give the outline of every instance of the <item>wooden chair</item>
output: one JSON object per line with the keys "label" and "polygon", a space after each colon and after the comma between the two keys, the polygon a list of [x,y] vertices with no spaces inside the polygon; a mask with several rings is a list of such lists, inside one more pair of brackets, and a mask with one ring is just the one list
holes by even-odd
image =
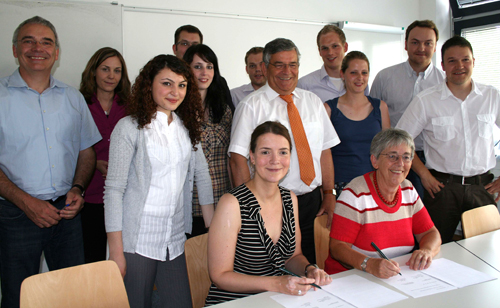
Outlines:
{"label": "wooden chair", "polygon": [[464,238],[467,238],[482,234],[499,229],[500,229],[500,214],[495,204],[491,204],[484,206],[480,207],[467,211],[462,214],[462,227],[464,235]]}
{"label": "wooden chair", "polygon": [[321,215],[323,216],[316,217],[314,223],[314,238],[315,242],[316,264],[320,267],[318,268],[324,269],[325,262],[329,254],[330,229],[326,227],[328,219],[328,215]]}
{"label": "wooden chair", "polygon": [[192,301],[194,308],[204,307],[206,298],[210,288],[211,282],[208,271],[207,254],[207,244],[208,234],[204,234],[188,239],[185,243],[185,254]]}
{"label": "wooden chair", "polygon": [[130,307],[123,280],[117,265],[114,261],[102,261],[43,273],[28,277],[23,282],[21,286],[20,308],[65,308],[69,307],[73,308],[88,307],[96,308],[101,307],[115,308]]}

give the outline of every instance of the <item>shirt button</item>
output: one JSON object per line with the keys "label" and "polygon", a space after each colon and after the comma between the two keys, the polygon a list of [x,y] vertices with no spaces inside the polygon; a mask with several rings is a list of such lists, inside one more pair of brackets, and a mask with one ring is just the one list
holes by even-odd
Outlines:
{"label": "shirt button", "polygon": [[52,186],[55,187],[56,186],[54,182]]}
{"label": "shirt button", "polygon": [[56,167],[54,166],[56,165],[52,165],[52,168]]}
{"label": "shirt button", "polygon": [[51,145],[50,147],[49,145],[49,149],[52,149]]}
{"label": "shirt button", "polygon": [[46,110],[43,110],[43,113],[46,113]]}
{"label": "shirt button", "polygon": [[49,129],[47,126],[46,130],[48,131]]}

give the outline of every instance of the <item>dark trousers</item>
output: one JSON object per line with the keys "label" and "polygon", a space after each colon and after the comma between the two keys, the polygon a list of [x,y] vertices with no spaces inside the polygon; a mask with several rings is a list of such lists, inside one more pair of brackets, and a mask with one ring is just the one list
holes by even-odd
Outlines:
{"label": "dark trousers", "polygon": [[471,209],[490,204],[496,204],[492,195],[485,190],[484,186],[490,182],[493,176],[487,178],[490,179],[480,183],[463,185],[451,180],[450,177],[441,174],[437,174],[434,170],[430,170],[437,180],[441,182],[445,185],[440,192],[434,194],[435,198],[431,198],[427,191],[424,192],[424,204],[430,216],[441,235],[442,243],[446,243],[451,242],[459,221],[463,212]]}
{"label": "dark trousers", "polygon": [[320,186],[313,191],[309,193],[303,195],[297,196],[298,200],[299,216],[299,221],[302,238],[301,248],[304,256],[308,259],[309,263],[316,263],[315,249],[314,236],[314,221],[322,203]]}
{"label": "dark trousers", "polygon": [[[2,295],[1,307],[6,308],[19,307],[20,291],[21,284],[24,279],[32,275],[38,274],[40,269],[40,258],[43,251],[50,271],[68,267],[83,264],[84,260],[81,219],[79,214],[70,220],[61,219],[58,224],[48,228],[41,228],[37,226],[15,205],[5,200],[0,200],[0,271]],[[65,206],[65,198],[63,197],[53,204],[56,208],[61,209]]]}
{"label": "dark trousers", "polygon": [[88,263],[106,260],[106,251],[107,237],[105,229],[104,212],[104,204],[85,203],[85,205],[81,212],[84,250],[85,263]]}
{"label": "dark trousers", "polygon": [[136,254],[128,253],[124,253],[127,265],[126,274],[124,278],[124,282],[131,308],[148,308],[152,306],[152,299],[153,285],[156,284],[160,300],[160,307],[192,307],[191,296],[186,263],[184,253],[170,261],[167,252],[167,261],[161,261],[155,260]]}
{"label": "dark trousers", "polygon": [[[408,180],[411,182],[419,195],[419,196],[423,201],[424,195],[424,190],[425,190],[423,186],[420,177],[417,175],[418,174],[411,169],[410,170],[406,178]],[[426,161],[425,156],[423,151],[416,151],[417,156],[418,156],[424,165],[425,165]]]}

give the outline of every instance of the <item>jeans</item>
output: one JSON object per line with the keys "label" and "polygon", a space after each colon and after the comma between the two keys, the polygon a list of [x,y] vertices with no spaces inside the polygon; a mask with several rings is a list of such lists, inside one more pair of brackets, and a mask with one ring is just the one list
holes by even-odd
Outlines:
{"label": "jeans", "polygon": [[[81,220],[79,214],[70,220],[61,219],[58,224],[48,228],[41,228],[35,225],[17,206],[6,200],[0,200],[0,270],[2,297],[1,307],[6,308],[19,307],[20,289],[22,281],[28,277],[39,273],[41,255],[43,250],[50,271],[77,265],[83,264],[84,260]],[[64,208],[65,198],[60,198],[53,205],[59,209]]]}

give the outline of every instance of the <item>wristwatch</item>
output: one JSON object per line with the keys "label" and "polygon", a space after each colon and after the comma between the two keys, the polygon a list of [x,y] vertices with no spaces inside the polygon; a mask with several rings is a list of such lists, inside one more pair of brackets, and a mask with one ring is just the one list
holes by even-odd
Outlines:
{"label": "wristwatch", "polygon": [[79,184],[74,184],[71,188],[77,187],[75,188],[77,188],[81,191],[81,195],[83,196],[85,191],[84,190],[83,186]]}
{"label": "wristwatch", "polygon": [[370,258],[370,257],[367,256],[363,261],[361,265],[361,268],[363,272],[366,272],[367,263]]}
{"label": "wristwatch", "polygon": [[319,268],[318,265],[314,264],[311,263],[311,264],[306,265],[305,270],[305,275],[307,278],[308,269],[307,271],[308,267],[312,266],[316,268]]}
{"label": "wristwatch", "polygon": [[336,191],[335,189],[331,189],[329,190],[323,190],[323,194],[332,194],[336,196],[337,194],[336,195]]}

